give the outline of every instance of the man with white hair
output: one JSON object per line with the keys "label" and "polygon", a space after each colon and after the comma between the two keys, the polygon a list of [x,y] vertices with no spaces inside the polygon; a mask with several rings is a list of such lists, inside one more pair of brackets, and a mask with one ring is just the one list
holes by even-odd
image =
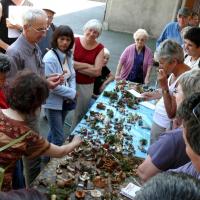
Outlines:
{"label": "man with white hair", "polygon": [[23,31],[21,35],[19,37],[11,46],[9,46],[6,52],[11,58],[11,73],[9,74],[9,78],[13,78],[13,76],[18,72],[16,71],[22,70],[26,68],[28,68],[32,71],[42,75],[44,74],[44,67],[42,63],[41,51],[40,50],[37,44],[42,37],[45,36],[47,29],[47,16],[45,12],[45,11],[37,9],[29,9],[23,16]]}

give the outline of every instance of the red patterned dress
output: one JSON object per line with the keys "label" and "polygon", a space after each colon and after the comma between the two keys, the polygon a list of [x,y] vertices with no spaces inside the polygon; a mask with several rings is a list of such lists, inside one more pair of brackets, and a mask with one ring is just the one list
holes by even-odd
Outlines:
{"label": "red patterned dress", "polygon": [[[41,155],[42,154],[50,147],[50,143],[41,136],[35,132],[33,130],[23,141],[16,144],[1,152],[0,153],[0,165],[3,169],[7,168],[5,172],[2,189],[4,191],[8,191],[12,189],[12,176],[16,161],[20,159],[23,155],[28,157],[30,159],[34,158]],[[9,143],[14,139],[18,138],[31,129],[26,125],[26,123],[22,121],[17,121],[7,117],[7,116],[2,113],[2,110],[0,110],[0,147],[2,147]]]}

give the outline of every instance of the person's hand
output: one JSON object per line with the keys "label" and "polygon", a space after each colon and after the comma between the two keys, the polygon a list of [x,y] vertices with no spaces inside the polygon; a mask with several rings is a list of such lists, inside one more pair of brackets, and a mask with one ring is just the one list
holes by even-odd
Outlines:
{"label": "person's hand", "polygon": [[103,83],[99,89],[100,93],[101,92],[105,89],[106,85],[106,84]]}
{"label": "person's hand", "polygon": [[167,75],[165,71],[163,69],[159,69],[158,72],[157,79],[160,86],[160,88],[166,90],[164,89],[168,89]]}
{"label": "person's hand", "polygon": [[60,75],[58,74],[50,74],[52,75],[48,76],[47,80],[49,89],[53,89],[59,85],[60,84],[61,84],[62,79]]}
{"label": "person's hand", "polygon": [[173,123],[172,126],[173,129],[179,128],[182,124],[182,120],[178,119],[179,118],[174,118],[172,122]]}
{"label": "person's hand", "polygon": [[116,81],[120,81],[121,79],[121,77],[117,75],[115,75],[115,79]]}
{"label": "person's hand", "polygon": [[146,85],[150,84],[149,83],[149,78],[145,78],[144,83]]}
{"label": "person's hand", "polygon": [[60,75],[60,84],[63,84],[65,82],[64,73]]}
{"label": "person's hand", "polygon": [[81,137],[79,135],[75,135],[72,140],[71,142],[71,144],[72,142],[75,147],[79,146],[82,142]]}
{"label": "person's hand", "polygon": [[23,28],[21,26],[17,24],[13,24],[9,18],[6,18],[6,24],[7,28],[12,29],[14,29],[19,30]]}
{"label": "person's hand", "polygon": [[141,94],[141,97],[145,100],[151,100],[158,99],[162,96],[161,95],[159,91],[156,91],[152,92],[145,92]]}

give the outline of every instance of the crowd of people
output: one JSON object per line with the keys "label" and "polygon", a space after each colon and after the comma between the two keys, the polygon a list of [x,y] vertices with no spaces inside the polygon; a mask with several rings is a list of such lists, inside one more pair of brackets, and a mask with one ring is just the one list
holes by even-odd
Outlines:
{"label": "crowd of people", "polygon": [[[0,153],[0,167],[6,170],[3,176],[2,190],[7,191],[28,187],[40,171],[41,155],[52,157],[61,157],[68,154],[81,144],[81,139],[77,134],[69,144],[64,144],[66,137],[64,130],[64,122],[69,111],[74,110],[71,131],[75,128],[88,110],[92,99],[94,101],[111,81],[125,80],[148,85],[150,81],[151,71],[154,61],[159,63],[157,78],[159,87],[154,92],[146,92],[142,94],[144,100],[158,99],[152,121],[150,146],[147,157],[137,170],[138,175],[143,183],[148,181],[134,199],[173,199],[172,195],[176,199],[193,199],[195,195],[200,197],[199,192],[194,192],[199,185],[200,173],[200,142],[199,138],[200,118],[200,33],[198,13],[191,12],[188,8],[180,8],[177,14],[177,22],[171,22],[165,27],[157,41],[155,54],[146,44],[149,36],[145,29],[138,29],[133,35],[134,42],[125,49],[119,59],[114,76],[108,66],[108,62],[111,54],[98,39],[102,32],[102,25],[99,20],[91,19],[83,26],[83,36],[75,37],[72,29],[66,25],[54,26],[53,21],[55,10],[47,6],[42,9],[31,8],[23,14],[22,26],[12,23],[8,18],[8,6],[13,5],[22,5],[33,6],[29,1],[1,0],[0,5],[1,16],[0,29],[0,45],[1,49],[0,60],[0,133],[0,145],[2,149]],[[49,126],[49,131],[47,139],[43,138],[39,133],[38,120],[43,106]],[[8,38],[8,28],[19,30],[19,38]],[[165,190],[171,190],[168,195],[162,196]],[[188,192],[194,193],[190,196],[185,196]],[[186,182],[179,186],[180,181]],[[0,192],[0,196],[7,195]],[[180,189],[183,193],[180,197]]]}

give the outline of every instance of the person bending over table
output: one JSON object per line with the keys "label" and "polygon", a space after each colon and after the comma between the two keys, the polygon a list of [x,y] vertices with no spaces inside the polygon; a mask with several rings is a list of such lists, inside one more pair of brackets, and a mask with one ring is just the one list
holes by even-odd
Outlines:
{"label": "person bending over table", "polygon": [[103,50],[104,46],[96,40],[100,35],[102,31],[102,24],[96,19],[89,20],[84,26],[83,29],[84,34],[83,37],[78,37],[75,39],[74,52],[74,66],[76,73],[77,93],[78,91],[79,96],[77,101],[77,105],[74,114],[71,130],[73,130],[86,113],[88,109],[89,103],[93,93],[93,89],[95,78],[101,75],[101,72],[103,64],[103,60],[104,52]]}
{"label": "person bending over table", "polygon": [[12,189],[12,177],[13,169],[17,160],[18,160],[24,155],[30,158],[34,158],[38,156],[43,155],[54,157],[61,157],[66,155],[79,145],[81,142],[80,136],[75,136],[71,143],[65,145],[59,146],[50,143],[39,134],[29,128],[26,122],[26,117],[31,114],[32,115],[37,115],[40,110],[42,103],[45,101],[49,94],[48,84],[47,81],[36,74],[32,72],[22,71],[24,72],[19,73],[16,78],[10,86],[7,98],[10,108],[6,109],[1,109],[0,112],[1,125],[0,128],[1,135],[0,136],[0,147],[3,147],[18,138],[19,138],[29,132],[23,140],[19,141],[14,145],[0,152],[0,166],[5,169],[5,173],[3,181],[2,190],[4,191],[8,191]]}
{"label": "person bending over table", "polygon": [[149,83],[149,79],[152,66],[152,59],[153,57],[151,49],[147,46],[146,45],[147,40],[148,38],[148,34],[146,30],[142,29],[138,29],[133,35],[135,42],[135,43],[130,45],[125,49],[120,58],[119,61],[116,72],[115,77],[116,80],[127,80],[129,81],[143,84],[143,83],[147,84]]}
{"label": "person bending over table", "polygon": [[[137,171],[139,176],[143,182],[147,181],[149,179],[153,176],[162,171],[165,171],[169,169],[174,169],[183,165],[187,163],[189,160],[185,150],[185,145],[182,134],[183,133],[182,128],[178,128],[172,130],[168,132],[164,132],[158,139],[156,142],[151,145],[148,151],[148,155],[144,162],[139,166]],[[177,107],[179,107],[180,103],[186,98],[190,96],[195,93],[200,91],[200,68],[195,70],[191,70],[184,73],[180,78],[178,82],[178,86],[174,93],[176,100]]]}

